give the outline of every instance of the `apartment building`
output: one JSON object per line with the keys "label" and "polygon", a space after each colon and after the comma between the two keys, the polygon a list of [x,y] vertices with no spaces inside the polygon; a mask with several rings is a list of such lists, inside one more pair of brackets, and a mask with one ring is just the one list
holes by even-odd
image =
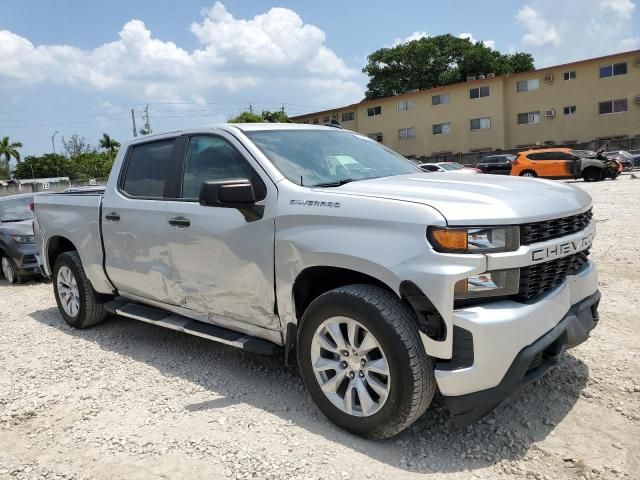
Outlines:
{"label": "apartment building", "polygon": [[463,83],[410,92],[395,96],[369,100],[335,109],[292,117],[295,122],[315,124],[339,123],[345,128],[376,138],[391,148],[407,156],[428,156],[522,148],[539,145],[561,145],[582,143],[606,139],[640,137],[640,50],[628,52],[504,76],[487,75],[469,79]]}

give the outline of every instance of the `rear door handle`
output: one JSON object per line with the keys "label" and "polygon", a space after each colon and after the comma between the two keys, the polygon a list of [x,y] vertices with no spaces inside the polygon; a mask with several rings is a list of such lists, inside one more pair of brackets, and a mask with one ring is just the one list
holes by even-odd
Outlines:
{"label": "rear door handle", "polygon": [[186,228],[190,226],[190,221],[188,218],[182,217],[175,217],[170,219],[168,223],[172,226],[174,226],[180,228]]}
{"label": "rear door handle", "polygon": [[109,221],[118,221],[120,220],[120,216],[119,214],[115,212],[111,212],[111,213],[105,215],[105,219]]}

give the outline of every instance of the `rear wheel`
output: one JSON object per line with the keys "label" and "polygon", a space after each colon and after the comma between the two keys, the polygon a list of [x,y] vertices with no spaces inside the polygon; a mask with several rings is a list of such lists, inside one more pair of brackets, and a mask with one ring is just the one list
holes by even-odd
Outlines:
{"label": "rear wheel", "polygon": [[590,167],[585,170],[582,175],[584,182],[595,182],[603,180],[603,174],[601,169],[593,167]]}
{"label": "rear wheel", "polygon": [[303,316],[298,345],[298,361],[303,379],[315,403],[326,416],[339,426],[353,433],[370,438],[385,438],[395,435],[409,426],[427,410],[435,391],[434,365],[424,350],[413,314],[392,292],[371,285],[352,285],[333,290],[322,295],[312,302]]}
{"label": "rear wheel", "polygon": [[19,282],[21,279],[20,275],[14,261],[10,257],[6,256],[2,256],[0,262],[0,266],[2,271],[2,275],[9,284],[13,284]]}
{"label": "rear wheel", "polygon": [[536,172],[535,172],[531,170],[524,170],[520,175],[520,176],[530,178],[536,178],[537,176]]}
{"label": "rear wheel", "polygon": [[60,312],[67,324],[77,328],[86,328],[101,322],[106,316],[102,299],[93,289],[85,273],[78,253],[73,251],[63,253],[56,259],[53,274],[55,298]]}

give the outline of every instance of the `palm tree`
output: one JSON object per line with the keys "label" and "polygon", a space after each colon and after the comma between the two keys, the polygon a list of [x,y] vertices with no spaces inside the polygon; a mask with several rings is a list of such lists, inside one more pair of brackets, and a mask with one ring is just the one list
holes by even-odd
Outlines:
{"label": "palm tree", "polygon": [[112,138],[107,134],[103,132],[103,137],[99,141],[100,147],[110,152],[110,153],[114,153],[121,145],[119,142]]}
{"label": "palm tree", "polygon": [[19,142],[10,143],[9,137],[5,135],[0,142],[0,158],[4,157],[6,164],[8,179],[11,175],[10,161],[13,156],[19,164],[21,158],[19,153],[17,149],[23,147],[23,143]]}

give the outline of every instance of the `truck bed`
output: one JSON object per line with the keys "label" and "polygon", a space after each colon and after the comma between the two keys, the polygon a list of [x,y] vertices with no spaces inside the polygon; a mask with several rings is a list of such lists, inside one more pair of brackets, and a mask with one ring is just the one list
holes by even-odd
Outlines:
{"label": "truck bed", "polygon": [[36,236],[38,242],[46,241],[48,245],[38,245],[39,251],[44,253],[40,263],[46,275],[51,277],[54,266],[50,264],[47,253],[50,248],[54,248],[57,236],[68,239],[75,247],[79,253],[86,273],[95,289],[100,293],[110,293],[113,289],[105,274],[103,265],[104,257],[100,222],[103,191],[87,191],[66,192],[39,195],[35,197]]}

